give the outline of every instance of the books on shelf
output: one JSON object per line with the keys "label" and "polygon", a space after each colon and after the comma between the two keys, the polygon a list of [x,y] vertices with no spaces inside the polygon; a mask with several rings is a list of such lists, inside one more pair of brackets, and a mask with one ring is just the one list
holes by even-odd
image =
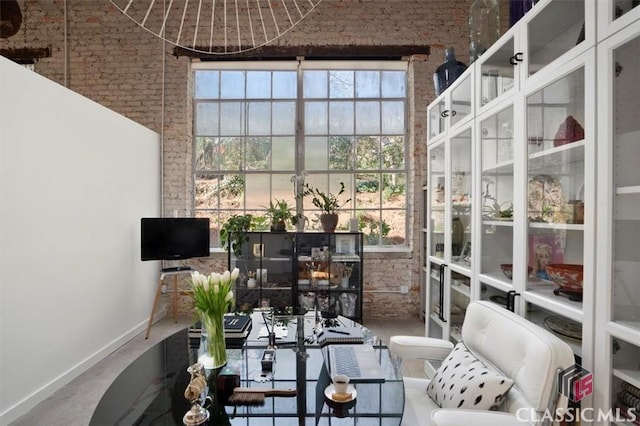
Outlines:
{"label": "books on shelf", "polygon": [[318,344],[321,346],[325,346],[331,344],[359,344],[364,343],[364,336],[361,327],[325,327],[318,336]]}

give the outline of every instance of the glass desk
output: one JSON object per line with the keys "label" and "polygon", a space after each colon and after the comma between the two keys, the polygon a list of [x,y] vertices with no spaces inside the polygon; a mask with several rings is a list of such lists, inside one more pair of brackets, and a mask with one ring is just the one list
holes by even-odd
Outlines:
{"label": "glass desk", "polygon": [[[355,383],[357,394],[355,404],[337,405],[325,399],[324,390],[331,382],[325,366],[321,348],[316,343],[317,320],[312,312],[302,316],[276,317],[287,326],[287,337],[278,339],[272,379],[263,383],[253,380],[262,373],[261,357],[267,346],[267,338],[262,337],[264,324],[263,314],[257,312],[252,315],[252,331],[241,349],[228,349],[228,366],[237,367],[241,372],[241,386],[254,387],[292,388],[299,390],[296,397],[267,397],[264,406],[225,406],[230,425],[260,426],[317,425],[364,425],[399,426],[404,404],[403,380],[399,363],[369,330],[347,318],[323,319],[321,324],[363,327],[366,342],[373,345],[385,375],[384,383]],[[184,329],[152,347],[127,367],[108,389],[96,408],[90,425],[182,425],[182,418],[191,406],[183,395],[190,378],[186,368],[196,362],[203,348],[190,348],[188,330]]]}

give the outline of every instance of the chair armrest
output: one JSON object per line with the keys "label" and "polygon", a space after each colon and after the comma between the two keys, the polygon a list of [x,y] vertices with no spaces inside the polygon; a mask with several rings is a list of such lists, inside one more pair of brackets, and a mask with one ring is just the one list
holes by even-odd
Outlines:
{"label": "chair armrest", "polygon": [[437,360],[443,360],[449,355],[454,345],[449,341],[440,339],[417,336],[403,336],[399,335],[390,337],[389,349],[393,354],[402,358]]}
{"label": "chair armrest", "polygon": [[469,426],[526,426],[531,424],[527,417],[529,413],[527,411],[521,419],[516,415],[509,413],[493,411],[467,410],[460,409],[436,409],[431,414],[431,426],[458,426],[462,425]]}

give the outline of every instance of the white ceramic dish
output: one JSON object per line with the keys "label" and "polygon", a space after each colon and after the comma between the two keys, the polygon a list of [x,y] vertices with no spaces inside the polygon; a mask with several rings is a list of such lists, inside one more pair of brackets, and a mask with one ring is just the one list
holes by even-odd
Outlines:
{"label": "white ceramic dish", "polygon": [[347,388],[347,392],[351,394],[351,399],[350,399],[346,401],[338,401],[334,399],[333,399],[332,395],[335,391],[334,385],[332,384],[328,386],[327,386],[324,391],[325,395],[326,398],[334,402],[340,403],[344,403],[353,401],[357,396],[357,392],[355,388],[352,384],[349,384]]}

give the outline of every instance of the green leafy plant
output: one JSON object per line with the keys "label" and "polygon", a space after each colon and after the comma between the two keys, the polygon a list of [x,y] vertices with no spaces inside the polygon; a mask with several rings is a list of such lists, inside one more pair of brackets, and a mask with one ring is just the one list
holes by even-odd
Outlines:
{"label": "green leafy plant", "polygon": [[312,187],[308,184],[304,184],[302,194],[303,197],[310,196],[313,205],[327,214],[334,214],[342,207],[352,200],[350,198],[341,203],[337,198],[345,192],[345,186],[343,182],[340,182],[340,191],[335,195],[331,193],[322,191],[317,188]]}
{"label": "green leafy plant", "polygon": [[288,202],[285,200],[280,200],[276,199],[271,201],[269,205],[266,209],[267,210],[266,215],[271,221],[271,230],[285,230],[287,222],[293,222],[294,215],[293,208],[289,206]]}
{"label": "green leafy plant", "polygon": [[[485,196],[485,198],[493,201],[491,205],[487,205],[483,207],[483,212],[486,217],[493,218],[502,218],[504,219],[513,217],[513,204],[505,202],[506,203],[498,203],[495,197]],[[502,207],[506,205],[506,207]]]}
{"label": "green leafy plant", "polygon": [[238,257],[242,256],[242,246],[244,242],[248,241],[247,233],[255,228],[254,216],[250,214],[246,214],[242,215],[232,215],[222,226],[220,232],[220,246],[232,252]]}

